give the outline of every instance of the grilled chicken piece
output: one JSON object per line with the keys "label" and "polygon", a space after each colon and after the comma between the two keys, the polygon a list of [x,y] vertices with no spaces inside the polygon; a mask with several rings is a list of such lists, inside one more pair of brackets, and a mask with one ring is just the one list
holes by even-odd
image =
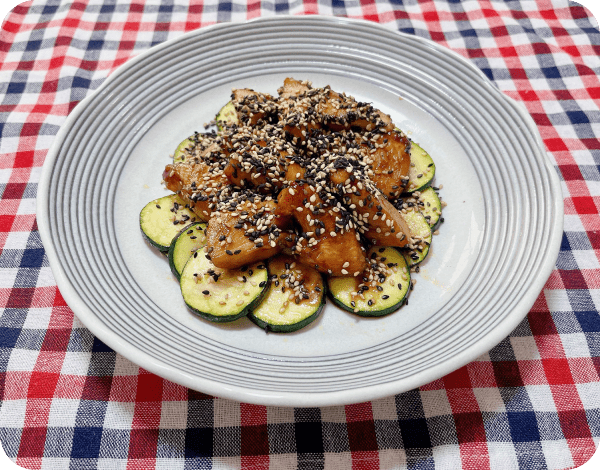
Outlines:
{"label": "grilled chicken piece", "polygon": [[[234,213],[230,212],[220,212],[211,217],[206,230],[207,242],[207,252],[215,266],[225,269],[233,269],[268,258],[280,252],[285,246],[289,246],[290,242],[286,238],[291,239],[288,232],[280,229],[288,224],[289,217],[275,215],[276,202],[272,200],[255,203],[254,204],[247,202]],[[254,214],[260,214],[267,227],[271,227],[268,234],[260,235],[260,231],[247,220],[254,220]],[[247,232],[254,232],[251,237],[246,235]]]}
{"label": "grilled chicken piece", "polygon": [[296,163],[292,163],[288,165],[286,170],[285,179],[290,182],[294,182],[295,181],[303,178],[306,172],[306,169]]}
{"label": "grilled chicken piece", "polygon": [[307,94],[312,88],[307,82],[303,82],[290,78],[285,78],[283,86],[277,90],[280,96],[279,107],[282,118],[285,122],[284,131],[292,136],[298,142],[303,143],[306,141],[306,137],[312,130],[321,128],[322,126],[317,114],[310,104],[311,100],[307,98]]}
{"label": "grilled chicken piece", "polygon": [[299,261],[316,269],[321,272],[336,275],[360,274],[366,269],[368,264],[363,249],[358,240],[356,231],[352,228],[340,230],[341,226],[335,224],[340,220],[337,213],[330,208],[323,208],[323,203],[320,197],[306,185],[296,183],[292,183],[289,188],[282,190],[278,197],[278,202],[276,213],[283,215],[290,215],[295,218],[308,238],[301,237],[296,246],[296,251],[300,253]]}
{"label": "grilled chicken piece", "polygon": [[259,120],[265,119],[270,114],[275,112],[276,109],[273,103],[273,97],[267,94],[260,93],[250,89],[233,89],[231,97],[235,108],[237,112],[237,116],[240,123],[253,126],[257,124]]}
{"label": "grilled chicken piece", "polygon": [[[272,193],[274,189],[281,187],[284,179],[288,159],[288,154],[285,150],[279,151],[274,148],[268,147],[264,140],[259,140],[256,144],[249,147],[238,148],[235,153],[229,153],[229,162],[223,171],[231,183],[242,188],[247,187],[252,187],[263,193]],[[262,158],[244,158],[242,154],[251,154],[255,152],[263,154]],[[264,155],[270,155],[271,159],[264,161]]]}
{"label": "grilled chicken piece", "polygon": [[[221,170],[215,170],[201,160],[197,163],[188,161],[179,163],[167,165],[163,173],[163,179],[168,189],[179,194],[189,207],[203,220],[208,220],[212,212],[213,198],[217,191],[228,185],[229,181]],[[193,195],[198,193],[198,199]]]}
{"label": "grilled chicken piece", "polygon": [[336,185],[342,183],[347,189],[344,198],[347,205],[358,213],[368,229],[363,235],[374,244],[399,247],[405,246],[411,240],[409,227],[402,215],[386,198],[380,195],[371,194],[360,180],[350,181],[350,173],[345,170],[339,170],[330,174],[330,181]]}
{"label": "grilled chicken piece", "polygon": [[384,146],[376,149],[370,156],[373,160],[372,165],[374,174],[371,179],[387,198],[394,199],[400,195],[406,186],[408,180],[408,176],[410,165],[410,142],[407,137],[396,131],[393,131],[386,134],[381,134],[373,144]]}
{"label": "grilled chicken piece", "polygon": [[353,98],[349,97],[344,94],[340,94],[332,90],[328,90],[323,98],[317,106],[317,111],[322,117],[326,126],[334,131],[350,130],[353,126],[364,130],[370,131],[376,128],[384,129],[387,133],[395,129],[390,116],[376,109],[370,104],[356,102]]}
{"label": "grilled chicken piece", "polygon": [[297,97],[308,92],[311,88],[310,84],[305,81],[303,82],[289,77],[284,79],[283,86],[278,89],[278,93],[281,98],[286,99],[292,97]]}

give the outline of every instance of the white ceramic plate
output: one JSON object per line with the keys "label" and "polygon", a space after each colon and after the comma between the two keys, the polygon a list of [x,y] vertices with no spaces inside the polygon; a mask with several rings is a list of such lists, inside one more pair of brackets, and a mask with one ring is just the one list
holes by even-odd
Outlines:
{"label": "white ceramic plate", "polygon": [[[423,39],[390,31],[372,23],[312,16],[268,18],[241,24],[224,24],[192,32],[147,51],[121,67],[91,96],[79,104],[69,116],[46,159],[38,196],[38,225],[58,285],[66,301],[84,324],[106,344],[146,369],[178,383],[214,395],[252,403],[293,406],[320,406],[365,401],[415,388],[468,363],[501,341],[527,315],[555,263],[562,232],[562,200],[558,178],[544,151],[537,129],[526,111],[495,88],[479,70],[458,55]],[[212,324],[193,315],[185,306],[166,260],[143,241],[138,224],[139,211],[147,202],[168,192],[160,186],[162,170],[179,142],[211,120],[229,97],[231,87],[249,87],[274,94],[286,76],[311,80],[316,87],[326,85],[375,104],[433,156],[437,167],[437,183],[448,206],[444,212],[445,221],[419,274],[409,305],[384,318],[366,319],[344,312],[329,303],[319,320],[297,333],[287,335],[267,334],[245,319],[229,324]]]}

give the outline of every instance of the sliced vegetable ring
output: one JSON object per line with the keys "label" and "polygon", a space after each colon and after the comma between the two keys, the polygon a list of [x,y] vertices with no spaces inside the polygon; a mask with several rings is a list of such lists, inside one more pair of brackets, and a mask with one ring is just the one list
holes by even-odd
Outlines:
{"label": "sliced vegetable ring", "polygon": [[185,265],[194,252],[206,245],[206,238],[205,231],[207,223],[193,223],[185,228],[173,239],[168,252],[169,265],[174,275],[179,279]]}
{"label": "sliced vegetable ring", "polygon": [[435,163],[428,153],[417,144],[411,141],[411,146],[410,153],[411,163],[408,176],[409,178],[408,185],[406,189],[406,192],[410,193],[424,189],[430,185],[435,175]]}
{"label": "sliced vegetable ring", "polygon": [[404,303],[410,288],[410,271],[406,260],[398,249],[391,247],[382,247],[374,246],[368,252],[371,265],[368,274],[372,279],[365,277],[331,277],[327,279],[329,294],[333,302],[341,308],[361,316],[370,317],[387,315],[399,309]]}
{"label": "sliced vegetable ring", "polygon": [[[297,263],[294,258],[287,256],[278,256],[268,261],[271,280],[270,286],[262,302],[248,314],[249,319],[266,331],[281,333],[289,333],[303,328],[315,320],[322,311],[325,304],[325,292],[326,288],[321,273],[310,267]],[[292,288],[297,280],[299,285]]]}
{"label": "sliced vegetable ring", "polygon": [[198,219],[197,215],[186,207],[186,203],[176,194],[172,194],[167,196],[153,200],[144,207],[140,214],[140,226],[143,234],[150,244],[154,246],[163,252],[167,252],[174,237],[178,235],[182,228]]}
{"label": "sliced vegetable ring", "polygon": [[413,237],[415,237],[415,241],[414,248],[410,248],[406,256],[409,266],[412,267],[417,265],[423,261],[428,255],[432,239],[432,233],[431,228],[422,213],[416,209],[412,209],[403,214],[405,220],[409,226]]}
{"label": "sliced vegetable ring", "polygon": [[231,322],[246,315],[253,308],[260,303],[263,298],[269,283],[269,275],[267,267],[263,261],[244,268],[227,270],[215,267],[206,255],[203,249],[195,252],[184,267],[180,280],[180,286],[183,298],[190,309],[203,318],[215,322]]}

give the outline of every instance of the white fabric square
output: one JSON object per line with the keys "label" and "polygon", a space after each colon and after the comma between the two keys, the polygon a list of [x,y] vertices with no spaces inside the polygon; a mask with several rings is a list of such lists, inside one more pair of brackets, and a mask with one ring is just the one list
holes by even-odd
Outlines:
{"label": "white fabric square", "polygon": [[76,419],[80,403],[80,399],[68,399],[54,398],[52,401],[48,418],[48,427],[75,427]]}
{"label": "white fabric square", "polygon": [[586,383],[582,384],[576,384],[576,387],[579,393],[580,398],[585,409],[600,409],[600,395],[598,392],[598,383]]}
{"label": "white fabric square", "polygon": [[0,409],[0,422],[4,428],[23,428],[24,426],[25,416],[27,401],[26,399],[21,399],[17,400],[4,400],[2,406]]}
{"label": "white fabric square", "polygon": [[271,454],[269,457],[269,470],[293,470],[298,468],[298,462],[296,453],[287,453],[285,454]]}
{"label": "white fabric square", "polygon": [[[379,451],[379,470],[396,470],[405,469],[407,460],[406,457],[406,453],[404,449],[383,449]],[[436,454],[436,450],[443,446],[438,447],[433,447],[433,453],[435,459]],[[461,468],[459,467],[447,467],[450,468]],[[445,467],[441,466],[438,468],[447,468]],[[437,469],[437,460],[435,460]]]}
{"label": "white fabric square", "polygon": [[213,411],[214,427],[239,427],[241,424],[241,414],[240,403],[235,401],[218,398],[213,401]]}
{"label": "white fabric square", "polygon": [[499,390],[500,389],[490,387],[488,388],[473,388],[473,392],[476,398],[479,407],[482,412],[502,412],[506,411],[505,405]]}
{"label": "white fabric square", "polygon": [[433,446],[432,451],[436,469],[442,469],[446,470],[463,468],[460,453],[460,447],[457,445],[443,445],[439,446]]}
{"label": "white fabric square", "polygon": [[[587,186],[590,194],[590,196],[600,196],[600,182],[598,181],[586,181]],[[588,255],[589,257],[595,259],[597,264],[597,259],[593,256],[589,254]]]}
{"label": "white fabric square", "polygon": [[[213,457],[212,464],[212,469],[217,470],[236,470],[241,469],[241,457],[231,456],[233,457]],[[170,470],[170,468],[165,468],[165,470]]]}
{"label": "white fabric square", "polygon": [[294,409],[289,407],[285,407],[267,406],[267,424],[274,424],[295,423]]}
{"label": "white fabric square", "polygon": [[[41,470],[54,470],[60,468],[69,468],[70,463],[72,459],[65,457],[60,458],[56,457],[43,457],[42,459]],[[118,467],[113,466],[108,468],[112,469],[110,470],[114,470]],[[22,467],[15,467],[15,470]]]}
{"label": "white fabric square", "polygon": [[[590,150],[570,150],[570,154],[578,165],[597,165]],[[587,183],[590,184],[589,180]]]}
{"label": "white fabric square", "polygon": [[542,440],[541,442],[542,450],[544,454],[548,470],[556,470],[568,468],[572,468],[574,464],[568,444],[565,440],[560,440],[546,441]]}
{"label": "white fabric square", "polygon": [[[5,184],[9,182],[12,172],[12,168],[3,168],[5,169],[0,169],[0,184]],[[2,142],[6,139],[3,137]],[[1,145],[1,140],[0,143]],[[2,148],[1,146],[0,149]]]}
{"label": "white fabric square", "polygon": [[17,215],[28,215],[35,214],[36,212],[36,199],[32,198],[21,199],[17,212]]}
{"label": "white fabric square", "polygon": [[33,371],[40,351],[36,350],[14,349],[11,354],[7,366],[7,371]]}
{"label": "white fabric square", "polygon": [[563,139],[573,139],[578,140],[579,138],[576,131],[575,127],[569,124],[566,123],[562,124],[558,124],[554,126],[554,128],[559,136]]}
{"label": "white fabric square", "polygon": [[[564,231],[580,232],[584,232],[586,231],[583,225],[580,217],[576,214],[565,214],[564,219]],[[569,193],[565,186],[563,190],[563,195],[568,195]]]}
{"label": "white fabric square", "polygon": [[376,400],[372,402],[372,408],[373,416],[374,420],[386,420],[395,419],[397,416],[397,411],[396,404],[394,396],[391,396]]}
{"label": "white fabric square", "polygon": [[586,85],[583,82],[581,77],[577,75],[578,76],[568,76],[564,75],[566,76],[561,77],[563,82],[566,89],[575,90],[582,89],[586,89]]}
{"label": "white fabric square", "polygon": [[550,312],[563,312],[572,310],[567,294],[566,290],[553,290],[545,289],[544,293],[548,307]]}
{"label": "white fabric square", "polygon": [[26,249],[28,240],[29,240],[30,234],[29,232],[24,232],[18,231],[20,232],[9,232],[4,245],[3,249],[22,250]]}
{"label": "white fabric square", "polygon": [[352,460],[350,452],[342,452],[338,453],[324,453],[324,470],[352,469]]}
{"label": "white fabric square", "polygon": [[[98,470],[126,470],[129,459],[118,459],[102,458],[98,458],[96,465]],[[180,467],[173,465],[169,469],[177,470],[175,469],[183,468],[183,466]],[[68,463],[67,465],[54,467],[52,468],[68,468]],[[157,461],[157,470],[158,468],[158,458]],[[174,463],[171,459],[168,461]],[[164,466],[159,468],[164,468],[167,470]]]}
{"label": "white fabric square", "polygon": [[490,466],[490,470],[504,470],[508,469],[519,468],[519,464],[514,447],[513,443],[495,442],[487,442],[488,451]]}
{"label": "white fabric square", "polygon": [[19,269],[20,268],[6,268],[2,270],[2,274],[0,277],[0,288],[5,289],[12,289],[14,286]]}
{"label": "white fabric square", "polygon": [[557,412],[556,407],[552,393],[549,385],[527,385],[526,390],[534,411],[543,412]]}
{"label": "white fabric square", "polygon": [[65,353],[65,358],[63,362],[61,370],[61,374],[70,375],[86,376],[88,371],[92,353],[91,351],[83,352],[72,352],[70,351]]}
{"label": "white fabric square", "polygon": [[423,406],[425,417],[430,418],[436,416],[452,415],[451,407],[445,390],[433,390],[429,391],[421,391],[420,394]]}
{"label": "white fabric square", "polygon": [[43,329],[47,328],[52,312],[52,308],[29,308],[27,315],[23,324],[23,329]]}
{"label": "white fabric square", "polygon": [[344,406],[329,406],[321,408],[321,419],[323,422],[342,423],[346,423],[346,415]]}
{"label": "white fabric square", "polygon": [[[157,470],[183,470],[185,467],[185,459],[181,458],[157,458],[155,468]],[[213,466],[212,468],[218,468]],[[126,459],[121,459],[126,461]]]}
{"label": "white fabric square", "polygon": [[51,287],[56,286],[56,282],[50,267],[46,265],[45,267],[41,267],[38,274],[38,278],[36,283],[36,287]]}
{"label": "white fabric square", "polygon": [[187,423],[188,401],[162,401],[161,410],[160,428],[169,429],[183,429],[187,428]]}
{"label": "white fabric square", "polygon": [[114,376],[129,376],[138,375],[139,371],[139,367],[135,364],[121,355],[117,353],[115,360]]}
{"label": "white fabric square", "polygon": [[133,402],[122,402],[108,401],[103,426],[108,429],[112,429],[129,430],[131,427],[134,413],[135,403]]}
{"label": "white fabric square", "polygon": [[586,337],[584,333],[571,333],[567,334],[561,334],[560,337],[565,353],[566,357],[572,358],[583,357],[590,357],[591,355],[587,342]]}
{"label": "white fabric square", "polygon": [[540,355],[535,340],[533,336],[527,336],[523,337],[510,337],[509,339],[515,355],[517,361],[524,360],[540,359]]}
{"label": "white fabric square", "polygon": [[487,352],[475,359],[475,361],[480,362],[491,362],[491,359],[488,352]]}

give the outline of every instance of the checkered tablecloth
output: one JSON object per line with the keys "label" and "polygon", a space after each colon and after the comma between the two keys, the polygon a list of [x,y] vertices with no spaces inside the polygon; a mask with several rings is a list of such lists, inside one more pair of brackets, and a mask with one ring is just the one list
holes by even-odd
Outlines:
{"label": "checkered tablecloth", "polygon": [[[209,1],[189,4],[181,0],[147,1],[28,1],[15,8],[3,22],[0,34],[0,399],[0,439],[8,456],[27,469],[327,469],[562,469],[580,466],[592,456],[600,438],[600,140],[600,36],[595,19],[584,8],[564,0],[483,1],[345,0]],[[74,316],[57,289],[36,227],[35,200],[42,164],[57,131],[75,105],[94,90],[123,62],[156,44],[210,24],[281,14],[320,14],[362,18],[435,41],[471,59],[503,92],[525,104],[538,126],[549,155],[561,178],[565,204],[565,231],[556,267],[526,319],[504,341],[474,362],[445,377],[410,392],[363,404],[321,408],[291,408],[256,406],[208,396],[167,381],[145,371],[99,342]]]}

